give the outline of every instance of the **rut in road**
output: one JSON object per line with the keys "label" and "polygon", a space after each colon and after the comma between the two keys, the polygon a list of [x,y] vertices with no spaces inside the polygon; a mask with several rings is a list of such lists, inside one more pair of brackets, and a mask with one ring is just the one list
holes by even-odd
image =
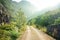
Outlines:
{"label": "rut in road", "polygon": [[41,31],[40,31],[37,29],[31,26],[27,26],[27,30],[26,31],[22,37],[23,38],[17,40],[21,40],[56,40],[43,32]]}

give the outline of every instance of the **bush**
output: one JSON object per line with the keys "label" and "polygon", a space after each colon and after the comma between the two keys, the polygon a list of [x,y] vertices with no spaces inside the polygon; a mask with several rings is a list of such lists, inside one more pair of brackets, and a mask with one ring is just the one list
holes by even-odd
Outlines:
{"label": "bush", "polygon": [[0,40],[16,40],[16,38],[17,38],[19,34],[18,33],[18,29],[15,25],[14,23],[6,24],[2,23],[4,24],[0,25]]}

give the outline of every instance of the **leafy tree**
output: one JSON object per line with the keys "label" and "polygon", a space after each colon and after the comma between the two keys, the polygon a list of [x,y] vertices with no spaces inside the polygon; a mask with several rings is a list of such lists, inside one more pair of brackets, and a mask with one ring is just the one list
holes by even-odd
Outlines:
{"label": "leafy tree", "polygon": [[34,23],[37,27],[38,25],[43,26],[47,26],[53,24],[54,24],[55,20],[59,18],[57,17],[60,17],[60,13],[59,9],[60,11],[59,7],[58,9],[46,12],[42,15],[37,16],[37,17],[30,20],[31,23],[32,24],[31,20],[32,22],[32,20],[36,20]]}
{"label": "leafy tree", "polygon": [[[26,18],[24,14],[20,9],[18,12],[17,11],[14,13],[15,10],[14,9],[16,5],[14,6],[14,4],[12,3],[12,0],[0,0],[0,3],[1,4],[0,6],[2,9],[0,9],[1,10],[0,12],[0,14],[2,14],[0,15],[0,23],[2,21],[2,23],[0,24],[0,40],[16,40],[18,36],[20,35],[20,33],[25,30],[25,27],[22,27],[22,26],[25,26],[26,23]],[[9,24],[8,23],[6,23],[8,20],[10,21]],[[5,11],[5,10],[7,10]],[[1,12],[2,11],[2,13]],[[1,16],[1,15],[3,15]],[[4,19],[2,20],[2,19]],[[3,10],[2,10],[3,9]],[[14,15],[14,16],[13,16]],[[5,23],[5,24],[4,23]],[[1,25],[2,24],[2,25]]]}
{"label": "leafy tree", "polygon": [[60,17],[59,17],[55,20],[54,24],[60,24]]}
{"label": "leafy tree", "polygon": [[26,18],[24,14],[20,8],[19,10],[14,17],[16,19],[14,19],[17,24],[18,28],[19,27],[26,24]]}

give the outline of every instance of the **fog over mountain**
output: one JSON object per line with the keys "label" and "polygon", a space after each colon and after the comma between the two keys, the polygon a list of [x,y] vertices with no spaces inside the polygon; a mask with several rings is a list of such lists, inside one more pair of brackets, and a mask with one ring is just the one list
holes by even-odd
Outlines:
{"label": "fog over mountain", "polygon": [[36,9],[30,2],[23,0],[22,1],[18,3],[17,8],[17,9],[21,8],[21,9],[28,18],[30,16],[33,15],[33,13],[34,13]]}
{"label": "fog over mountain", "polygon": [[18,3],[14,1],[13,0],[13,4],[15,4],[15,11],[20,9],[21,7],[21,9],[24,13],[28,19],[30,19],[42,14],[47,11],[50,10],[56,9],[58,6],[50,8],[47,8],[43,10],[39,11],[36,10],[36,7],[29,2],[25,0],[23,0],[19,2]]}

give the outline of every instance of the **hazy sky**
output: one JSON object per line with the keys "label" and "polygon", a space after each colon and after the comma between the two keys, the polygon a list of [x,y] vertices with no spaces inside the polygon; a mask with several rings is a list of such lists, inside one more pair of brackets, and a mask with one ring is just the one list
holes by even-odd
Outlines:
{"label": "hazy sky", "polygon": [[[55,6],[59,4],[60,2],[60,0],[25,0],[28,1],[38,9],[36,10],[42,10],[46,8],[50,8]],[[12,1],[20,2],[22,0],[14,0]]]}

